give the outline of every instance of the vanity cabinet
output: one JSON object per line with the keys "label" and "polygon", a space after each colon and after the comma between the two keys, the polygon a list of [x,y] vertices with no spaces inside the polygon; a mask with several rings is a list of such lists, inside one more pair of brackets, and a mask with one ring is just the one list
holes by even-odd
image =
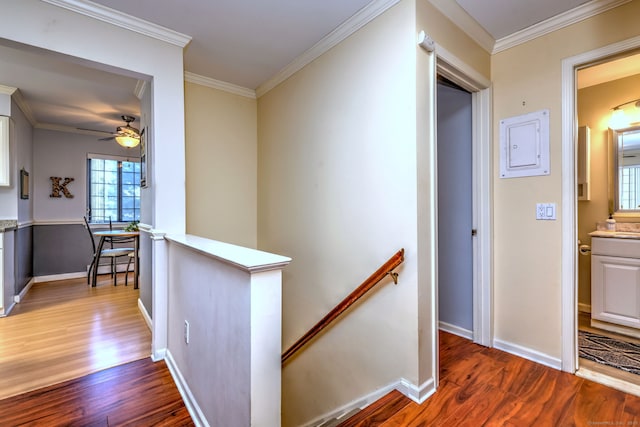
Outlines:
{"label": "vanity cabinet", "polygon": [[[610,324],[640,329],[640,240],[623,238],[606,238],[592,237],[591,284],[592,325],[620,332],[625,332],[613,327],[606,327]],[[603,324],[597,321],[608,322]]]}

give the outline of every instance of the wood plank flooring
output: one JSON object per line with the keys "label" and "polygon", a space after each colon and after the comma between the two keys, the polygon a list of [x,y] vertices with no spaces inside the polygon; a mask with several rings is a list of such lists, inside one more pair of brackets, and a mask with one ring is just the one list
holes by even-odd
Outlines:
{"label": "wood plank flooring", "polygon": [[576,426],[615,425],[635,426],[640,425],[640,398],[607,387],[494,349],[483,347],[451,334],[440,332],[440,385],[436,393],[420,406],[395,390],[340,424],[339,427],[372,426],[388,427],[449,426]]}
{"label": "wood plank flooring", "polygon": [[98,287],[92,288],[86,284],[86,278],[34,284],[21,303],[17,304],[8,317],[0,319],[0,399],[86,375],[93,372],[150,356],[151,350],[151,334],[138,308],[138,291],[131,286],[122,286],[125,276],[119,275],[119,286],[113,287],[109,275],[99,277]]}
{"label": "wood plank flooring", "polygon": [[192,421],[164,361],[155,363],[146,358],[69,381],[8,398],[0,401],[0,425],[9,427],[18,426],[94,426],[194,426]]}

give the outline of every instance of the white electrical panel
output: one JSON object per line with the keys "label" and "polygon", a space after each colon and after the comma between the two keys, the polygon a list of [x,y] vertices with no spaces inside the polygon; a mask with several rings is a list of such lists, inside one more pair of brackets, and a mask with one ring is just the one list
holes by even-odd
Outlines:
{"label": "white electrical panel", "polygon": [[546,175],[550,174],[549,163],[549,109],[500,120],[500,178],[510,178]]}

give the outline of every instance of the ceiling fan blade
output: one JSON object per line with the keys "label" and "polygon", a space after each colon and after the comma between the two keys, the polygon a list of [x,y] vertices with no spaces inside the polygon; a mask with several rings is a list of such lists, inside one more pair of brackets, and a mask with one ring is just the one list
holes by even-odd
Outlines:
{"label": "ceiling fan blade", "polygon": [[109,136],[111,137],[99,138],[98,141],[107,141],[115,139],[115,136]]}

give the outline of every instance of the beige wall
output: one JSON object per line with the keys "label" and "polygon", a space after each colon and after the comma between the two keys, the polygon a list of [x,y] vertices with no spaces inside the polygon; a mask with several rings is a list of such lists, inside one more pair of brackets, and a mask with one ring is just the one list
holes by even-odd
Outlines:
{"label": "beige wall", "polygon": [[294,261],[284,271],[283,310],[283,346],[287,348],[399,249],[405,247],[407,260],[400,270],[400,282],[397,287],[387,280],[331,328],[286,365],[283,371],[283,426],[299,425],[403,377],[417,382],[416,200],[415,129],[415,54],[414,11],[411,3],[403,1],[259,99],[259,248],[292,257]]}
{"label": "beige wall", "polygon": [[[562,97],[561,60],[640,34],[637,19],[640,14],[640,2],[634,1],[600,15],[497,54],[492,59],[492,77],[494,92],[494,164],[499,166],[499,120],[505,118],[546,108],[550,109],[550,135],[551,175],[542,177],[509,179],[499,179],[497,166],[494,171],[494,297],[495,338],[540,352],[559,361],[561,354],[561,214],[561,109]],[[535,206],[536,202],[556,202],[557,208],[557,221],[535,221]]]}
{"label": "beige wall", "polygon": [[192,83],[185,83],[186,147],[186,199],[187,233],[253,248],[257,247],[257,100]]}
{"label": "beige wall", "polygon": [[[636,97],[637,89],[640,85],[640,75],[629,77],[585,88],[578,91],[577,104],[579,126],[588,126],[591,130],[591,138],[590,142],[591,152],[591,174],[590,178],[591,192],[591,200],[578,202],[578,239],[585,244],[591,244],[590,232],[596,230],[596,223],[605,221],[609,212],[608,189],[608,125],[611,114],[611,108]],[[591,305],[590,280],[590,256],[580,256],[578,260],[579,264],[579,285],[578,300],[580,304]],[[618,218],[618,221],[626,221],[639,222],[639,217],[631,218]]]}
{"label": "beige wall", "polygon": [[396,287],[388,279],[325,333],[295,356],[283,369],[283,426],[300,425],[403,378],[417,388],[434,379],[433,331],[434,327],[432,264],[431,203],[430,135],[429,72],[429,55],[416,45],[417,29],[426,29],[433,38],[485,73],[489,70],[489,54],[479,55],[480,48],[459,32],[427,3],[404,0],[259,99],[258,104],[259,153],[258,196],[258,238],[259,248],[293,257],[293,262],[284,271],[283,312],[283,348],[288,347],[402,246],[406,251],[406,261],[399,270],[401,280]]}

